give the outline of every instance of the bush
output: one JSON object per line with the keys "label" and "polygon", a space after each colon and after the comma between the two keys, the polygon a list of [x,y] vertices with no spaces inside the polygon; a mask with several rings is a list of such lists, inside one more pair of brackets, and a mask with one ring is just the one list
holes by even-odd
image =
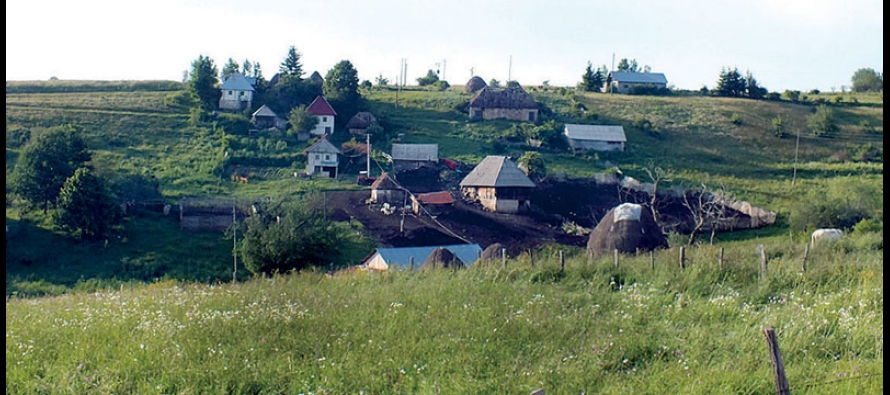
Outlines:
{"label": "bush", "polygon": [[831,137],[839,131],[839,126],[836,119],[835,114],[833,109],[825,105],[820,105],[816,107],[816,112],[807,118],[807,124],[813,135],[819,137]]}
{"label": "bush", "polygon": [[737,113],[733,113],[730,117],[730,123],[736,126],[740,126],[744,123],[743,122],[740,115]]}

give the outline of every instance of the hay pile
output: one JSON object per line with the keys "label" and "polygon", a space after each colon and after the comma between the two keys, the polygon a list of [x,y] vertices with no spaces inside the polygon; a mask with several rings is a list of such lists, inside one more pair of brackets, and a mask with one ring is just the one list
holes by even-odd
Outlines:
{"label": "hay pile", "polygon": [[461,269],[465,267],[463,262],[449,250],[440,247],[435,249],[427,258],[421,267],[421,271],[436,268],[440,268]]}
{"label": "hay pile", "polygon": [[506,249],[506,246],[500,243],[494,243],[485,248],[482,253],[480,257],[480,261],[496,260],[501,260],[502,249]]}
{"label": "hay pile", "polygon": [[486,82],[481,78],[477,76],[473,76],[465,85],[464,90],[467,93],[474,93],[483,88],[487,86]]}
{"label": "hay pile", "polygon": [[639,205],[630,203],[625,203],[610,210],[592,232],[589,238],[586,251],[596,257],[612,253],[615,249],[623,253],[633,253],[637,251],[645,251],[668,247],[667,241],[653,217],[651,211]]}

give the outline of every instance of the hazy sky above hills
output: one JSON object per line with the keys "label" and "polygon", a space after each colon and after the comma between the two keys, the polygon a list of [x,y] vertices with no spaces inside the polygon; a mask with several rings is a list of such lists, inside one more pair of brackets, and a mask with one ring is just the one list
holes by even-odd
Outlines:
{"label": "hazy sky above hills", "polygon": [[713,87],[722,66],[752,72],[761,85],[772,91],[819,89],[826,92],[848,86],[854,70],[865,67],[883,72],[883,4],[881,0],[762,0],[728,1],[717,0],[565,1],[514,0],[508,1],[327,0],[319,1],[267,0],[248,1],[198,0],[121,1],[117,0],[11,0],[6,3],[6,80],[84,79],[105,80],[178,80],[200,54],[210,56],[221,69],[230,56],[240,64],[246,58],[260,63],[267,79],[274,75],[292,44],[301,52],[304,71],[325,73],[339,61],[347,58],[356,66],[360,79],[374,81],[379,74],[393,82],[398,78],[401,59],[407,59],[409,85],[430,69],[439,69],[452,85],[463,85],[473,74],[503,82],[510,77],[525,85],[540,85],[544,80],[555,86],[575,86],[589,61],[599,67],[627,57],[666,75],[670,85],[683,89]]}

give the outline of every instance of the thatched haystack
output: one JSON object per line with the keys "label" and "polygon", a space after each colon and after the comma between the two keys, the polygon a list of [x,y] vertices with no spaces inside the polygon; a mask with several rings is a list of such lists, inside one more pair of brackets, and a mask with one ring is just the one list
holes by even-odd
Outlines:
{"label": "thatched haystack", "polygon": [[440,248],[435,249],[427,258],[421,267],[421,270],[433,269],[434,268],[440,268],[461,269],[465,267],[464,263],[459,258],[446,248]]}
{"label": "thatched haystack", "polygon": [[349,120],[347,124],[347,128],[349,132],[355,134],[364,133],[366,129],[377,121],[373,114],[366,112],[358,112]]}
{"label": "thatched haystack", "polygon": [[474,93],[483,88],[487,86],[486,82],[478,76],[474,76],[465,84],[464,91],[467,93]]}
{"label": "thatched haystack", "polygon": [[502,256],[502,250],[506,248],[506,246],[500,243],[494,243],[485,248],[482,253],[480,257],[480,261],[496,260],[500,260]]}
{"label": "thatched haystack", "polygon": [[656,223],[650,211],[637,204],[625,203],[611,209],[604,217],[592,232],[589,238],[586,251],[596,257],[612,253],[615,249],[623,253],[632,253],[638,251],[645,251],[668,247],[667,242],[659,227]]}

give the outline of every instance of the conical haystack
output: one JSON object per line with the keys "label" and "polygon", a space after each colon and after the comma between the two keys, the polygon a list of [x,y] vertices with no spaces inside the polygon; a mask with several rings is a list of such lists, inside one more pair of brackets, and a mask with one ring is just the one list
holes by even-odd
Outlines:
{"label": "conical haystack", "polygon": [[440,248],[435,249],[427,258],[421,267],[421,270],[425,270],[435,268],[443,268],[460,269],[464,268],[464,263],[455,255],[452,252],[445,248]]}
{"label": "conical haystack", "polygon": [[487,86],[486,82],[478,76],[474,76],[465,84],[464,91],[467,93],[474,93],[479,90]]}
{"label": "conical haystack", "polygon": [[494,243],[485,248],[482,253],[480,257],[480,261],[494,260],[498,260],[502,259],[502,250],[506,248],[506,246],[500,243]]}
{"label": "conical haystack", "polygon": [[624,253],[632,253],[638,251],[645,251],[668,247],[667,241],[653,217],[651,211],[637,204],[625,203],[611,209],[604,217],[592,232],[589,238],[586,251],[596,257],[611,253],[615,250]]}

